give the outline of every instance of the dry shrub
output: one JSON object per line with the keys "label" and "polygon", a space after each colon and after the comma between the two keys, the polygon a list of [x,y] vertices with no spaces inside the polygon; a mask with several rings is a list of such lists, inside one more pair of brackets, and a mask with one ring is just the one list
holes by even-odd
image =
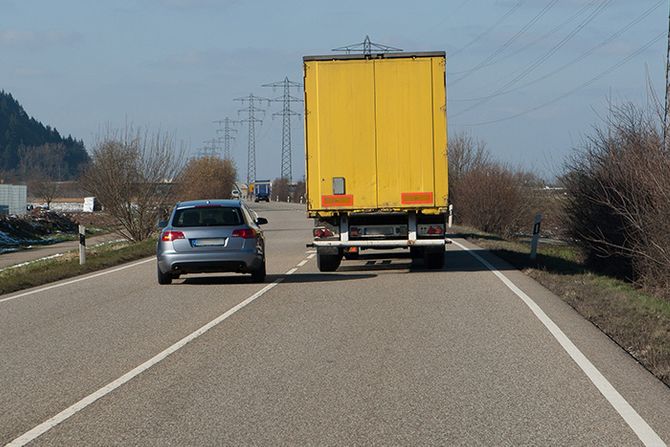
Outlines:
{"label": "dry shrub", "polygon": [[583,247],[590,265],[611,274],[636,281],[669,297],[670,276],[670,154],[663,149],[662,138],[651,115],[630,104],[614,107],[604,128],[596,128],[567,164],[564,181],[568,194],[566,212],[571,222],[571,233]]}
{"label": "dry shrub", "polygon": [[288,202],[290,195],[290,187],[288,179],[284,178],[276,178],[272,183],[272,188],[271,193],[274,198],[278,198],[279,201]]}
{"label": "dry shrub", "polygon": [[223,159],[213,156],[207,156],[190,160],[179,177],[180,191],[178,196],[180,200],[215,199],[227,199],[231,197],[231,194],[237,174],[234,164],[230,159]]}
{"label": "dry shrub", "polygon": [[543,186],[543,182],[534,174],[520,170],[514,170],[499,163],[494,162],[483,141],[475,139],[470,135],[460,133],[449,140],[449,193],[450,201],[454,206],[454,214],[457,223],[468,225],[490,233],[509,236],[521,230],[529,230],[532,226],[533,216],[538,208],[539,198],[535,192]]}

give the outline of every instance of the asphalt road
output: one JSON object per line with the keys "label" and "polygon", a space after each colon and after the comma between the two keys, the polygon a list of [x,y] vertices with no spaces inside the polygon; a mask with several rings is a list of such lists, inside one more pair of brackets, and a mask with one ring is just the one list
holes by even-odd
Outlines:
{"label": "asphalt road", "polygon": [[306,248],[311,224],[298,205],[256,204],[260,216],[267,217],[268,280],[256,285],[243,275],[192,275],[166,286],[157,285],[153,259],[74,283],[65,280],[59,287],[0,297],[0,444],[18,439],[38,445],[641,445],[662,445],[670,439],[670,390],[572,309],[537,283],[461,240],[454,241],[473,250],[503,274],[509,285],[456,243],[448,246],[446,267],[441,271],[424,270],[405,257],[374,253],[344,264],[335,274],[319,274],[313,254]]}

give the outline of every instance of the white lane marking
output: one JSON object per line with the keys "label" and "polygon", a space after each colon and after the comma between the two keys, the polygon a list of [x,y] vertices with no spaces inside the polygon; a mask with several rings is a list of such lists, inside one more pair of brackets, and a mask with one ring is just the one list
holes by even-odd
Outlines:
{"label": "white lane marking", "polygon": [[[23,446],[32,441],[93,403],[126,383],[180,349],[190,342],[196,339],[257,299],[275,287],[285,279],[279,278],[273,282],[216,318],[172,345],[166,349],[127,373],[110,383],[90,394],[46,421],[8,443],[5,447],[16,447]],[[298,269],[294,268],[285,273],[288,277]]]}
{"label": "white lane marking", "polygon": [[32,290],[6,298],[0,299],[0,303],[31,295],[80,282],[116,272],[143,264],[148,262],[155,261],[155,256],[147,259],[120,267],[102,272],[89,275],[72,280]]}
{"label": "white lane marking", "polygon": [[309,255],[308,254],[307,259],[311,259],[315,257],[316,255],[316,253],[313,253]]}
{"label": "white lane marking", "polygon": [[306,258],[305,260],[304,260],[297,264],[298,267],[301,267],[305,265],[308,261]]}
{"label": "white lane marking", "polygon": [[504,284],[522,300],[549,331],[612,406],[621,416],[642,442],[647,446],[666,446],[666,444],[659,436],[614,387],[578,348],[574,344],[567,336],[546,314],[533,300],[502,273],[475,252],[454,240],[453,243],[470,254],[497,276]]}

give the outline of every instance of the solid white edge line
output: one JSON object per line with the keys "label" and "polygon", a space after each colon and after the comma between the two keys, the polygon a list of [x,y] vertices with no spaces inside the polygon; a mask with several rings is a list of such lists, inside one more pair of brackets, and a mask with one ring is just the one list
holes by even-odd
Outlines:
{"label": "solid white edge line", "polygon": [[116,272],[143,264],[155,260],[155,256],[144,260],[109,270],[77,278],[76,279],[43,287],[14,295],[7,298],[0,299],[0,303],[31,295],[80,282]]}
{"label": "solid white edge line", "polygon": [[[279,278],[273,282],[216,318],[172,345],[166,349],[127,373],[110,383],[90,394],[66,409],[5,445],[11,447],[23,446],[39,437],[43,434],[101,398],[105,396],[169,356],[222,322],[263,295],[283,281],[285,278]],[[289,276],[298,269],[294,268],[284,274]]]}
{"label": "solid white edge line", "polygon": [[614,387],[580,350],[573,343],[567,336],[527,294],[520,289],[502,273],[493,267],[490,263],[467,247],[453,240],[455,245],[466,251],[492,272],[514,293],[529,307],[532,312],[548,330],[573,360],[635,433],[645,446],[666,446],[666,444],[659,436]]}
{"label": "solid white edge line", "polygon": [[311,259],[315,257],[316,255],[316,253],[313,253],[309,255],[308,254],[307,259]]}

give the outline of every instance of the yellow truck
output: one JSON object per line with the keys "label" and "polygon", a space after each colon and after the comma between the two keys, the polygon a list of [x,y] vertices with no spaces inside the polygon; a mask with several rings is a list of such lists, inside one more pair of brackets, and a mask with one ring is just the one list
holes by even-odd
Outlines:
{"label": "yellow truck", "polygon": [[305,137],[308,216],[315,220],[313,245],[317,250],[317,263],[320,271],[335,271],[343,258],[354,258],[360,249],[376,248],[380,249],[409,248],[413,258],[423,258],[428,268],[442,268],[444,264],[445,234],[448,194],[445,52],[419,52],[358,55],[307,56],[303,57],[305,101]]}

